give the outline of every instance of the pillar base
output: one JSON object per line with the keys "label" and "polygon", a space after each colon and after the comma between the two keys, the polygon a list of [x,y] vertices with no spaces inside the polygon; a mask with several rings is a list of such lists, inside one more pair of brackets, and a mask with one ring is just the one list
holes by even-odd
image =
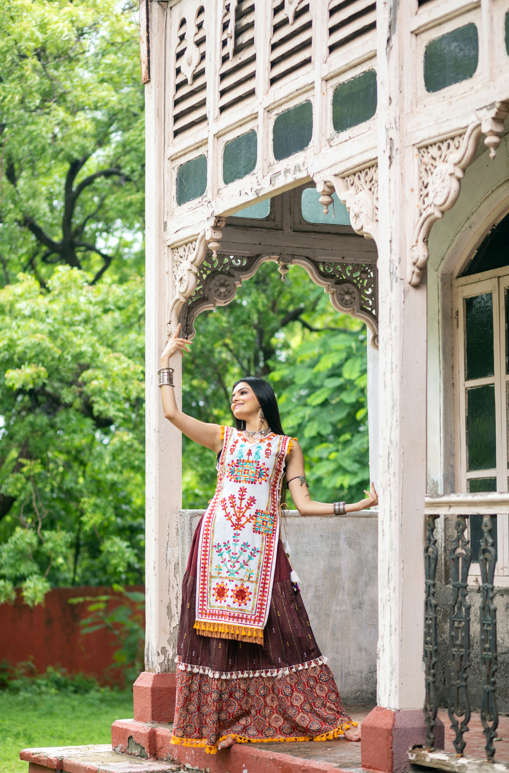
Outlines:
{"label": "pillar base", "polygon": [[[362,722],[361,761],[362,768],[385,773],[404,773],[410,769],[410,764],[408,758],[408,750],[415,745],[425,745],[426,731],[423,711],[419,709],[415,710],[392,710],[376,706]],[[435,748],[444,749],[444,724],[437,716],[435,731]]]}
{"label": "pillar base", "polygon": [[134,719],[139,722],[172,723],[174,718],[176,691],[176,673],[160,673],[142,672],[133,685]]}

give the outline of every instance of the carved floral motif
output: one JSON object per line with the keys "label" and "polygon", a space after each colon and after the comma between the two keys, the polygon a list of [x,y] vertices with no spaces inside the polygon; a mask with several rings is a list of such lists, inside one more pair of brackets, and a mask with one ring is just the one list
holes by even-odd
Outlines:
{"label": "carved floral motif", "polygon": [[465,131],[457,133],[449,138],[437,141],[418,149],[419,185],[418,219],[415,227],[410,254],[410,264],[409,281],[414,287],[420,284],[423,269],[429,259],[428,239],[432,226],[447,211],[452,208],[458,199],[465,170],[473,161],[482,133],[486,134],[485,143],[490,150],[490,157],[494,159],[504,125],[504,120],[509,112],[509,101],[498,102],[477,111],[478,119],[472,122]]}
{"label": "carved floral motif", "polygon": [[198,271],[205,257],[207,249],[211,249],[216,258],[222,236],[222,229],[225,223],[224,217],[214,218],[213,224],[207,228],[199,235],[198,239],[172,249],[172,259],[174,290],[170,313],[170,333],[174,331],[179,321],[182,308],[189,297],[193,295],[196,288]]}
{"label": "carved floral motif", "polygon": [[[368,238],[377,239],[378,233],[378,165],[374,164],[361,170],[346,176],[332,175],[332,182],[339,198],[345,205],[349,213],[351,226],[358,233]],[[327,190],[323,186],[321,201],[327,194]]]}

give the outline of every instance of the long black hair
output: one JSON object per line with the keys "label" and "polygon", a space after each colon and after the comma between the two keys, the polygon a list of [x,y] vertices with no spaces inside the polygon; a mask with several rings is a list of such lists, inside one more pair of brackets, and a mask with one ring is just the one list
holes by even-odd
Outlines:
{"label": "long black hair", "polygon": [[[239,383],[245,383],[250,386],[259,402],[266,421],[273,433],[280,435],[284,435],[276,396],[272,387],[269,383],[257,377],[252,376],[248,376],[240,379],[233,385],[232,392]],[[234,417],[235,423],[237,430],[245,430],[245,422]]]}

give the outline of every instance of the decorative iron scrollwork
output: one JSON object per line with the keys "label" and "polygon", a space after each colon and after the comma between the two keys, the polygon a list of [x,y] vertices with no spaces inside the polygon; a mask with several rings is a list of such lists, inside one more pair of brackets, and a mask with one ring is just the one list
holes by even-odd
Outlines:
{"label": "decorative iron scrollwork", "polygon": [[455,535],[449,555],[452,577],[453,596],[449,610],[449,645],[451,672],[451,696],[448,712],[452,727],[455,732],[454,746],[457,754],[462,756],[466,743],[463,736],[467,732],[471,713],[467,688],[470,659],[470,605],[468,601],[467,581],[471,560],[471,553],[469,541],[465,535],[468,516],[458,515],[455,525]]}
{"label": "decorative iron scrollwork", "polygon": [[496,549],[492,533],[494,526],[494,519],[492,515],[484,515],[482,527],[483,533],[480,549],[479,560],[482,582],[481,590],[482,594],[482,601],[480,611],[480,638],[481,660],[483,671],[483,692],[481,716],[484,734],[486,738],[486,754],[489,761],[493,760],[495,753],[493,741],[497,734],[498,720],[498,712],[496,698],[496,673],[498,664],[497,647],[497,632],[496,607],[494,601],[494,577],[496,562]]}
{"label": "decorative iron scrollwork", "polygon": [[433,749],[435,745],[435,730],[438,705],[436,689],[436,666],[438,659],[437,601],[436,600],[436,573],[438,557],[438,550],[436,534],[436,521],[439,515],[429,515],[426,519],[426,535],[424,555],[425,563],[425,616],[424,639],[425,687],[425,699],[424,712],[427,731],[426,740],[427,748]]}

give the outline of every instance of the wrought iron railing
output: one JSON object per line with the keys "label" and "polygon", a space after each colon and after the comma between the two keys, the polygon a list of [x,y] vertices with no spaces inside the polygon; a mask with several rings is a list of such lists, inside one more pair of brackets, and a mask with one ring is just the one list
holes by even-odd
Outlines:
{"label": "wrought iron railing", "polygon": [[[454,534],[448,556],[451,577],[452,595],[448,608],[449,626],[448,640],[450,681],[449,719],[455,736],[453,741],[456,755],[463,756],[471,714],[468,683],[471,667],[470,605],[468,595],[468,579],[472,558],[471,546],[468,536],[468,522],[471,515],[482,515],[482,536],[478,556],[481,580],[481,599],[479,629],[480,660],[482,671],[482,695],[481,720],[486,741],[485,750],[488,762],[494,760],[498,720],[496,693],[497,649],[497,612],[494,600],[494,581],[496,562],[496,542],[494,538],[497,514],[509,512],[509,494],[471,494],[426,498],[425,581],[425,619],[424,642],[425,682],[426,687],[424,712],[427,730],[426,746],[429,751],[435,748],[435,731],[438,707],[437,682],[437,667],[439,652],[437,586],[437,569],[439,556],[438,525],[440,516],[451,515],[455,517]],[[432,764],[432,755],[427,763],[424,756],[413,761],[423,764]]]}

